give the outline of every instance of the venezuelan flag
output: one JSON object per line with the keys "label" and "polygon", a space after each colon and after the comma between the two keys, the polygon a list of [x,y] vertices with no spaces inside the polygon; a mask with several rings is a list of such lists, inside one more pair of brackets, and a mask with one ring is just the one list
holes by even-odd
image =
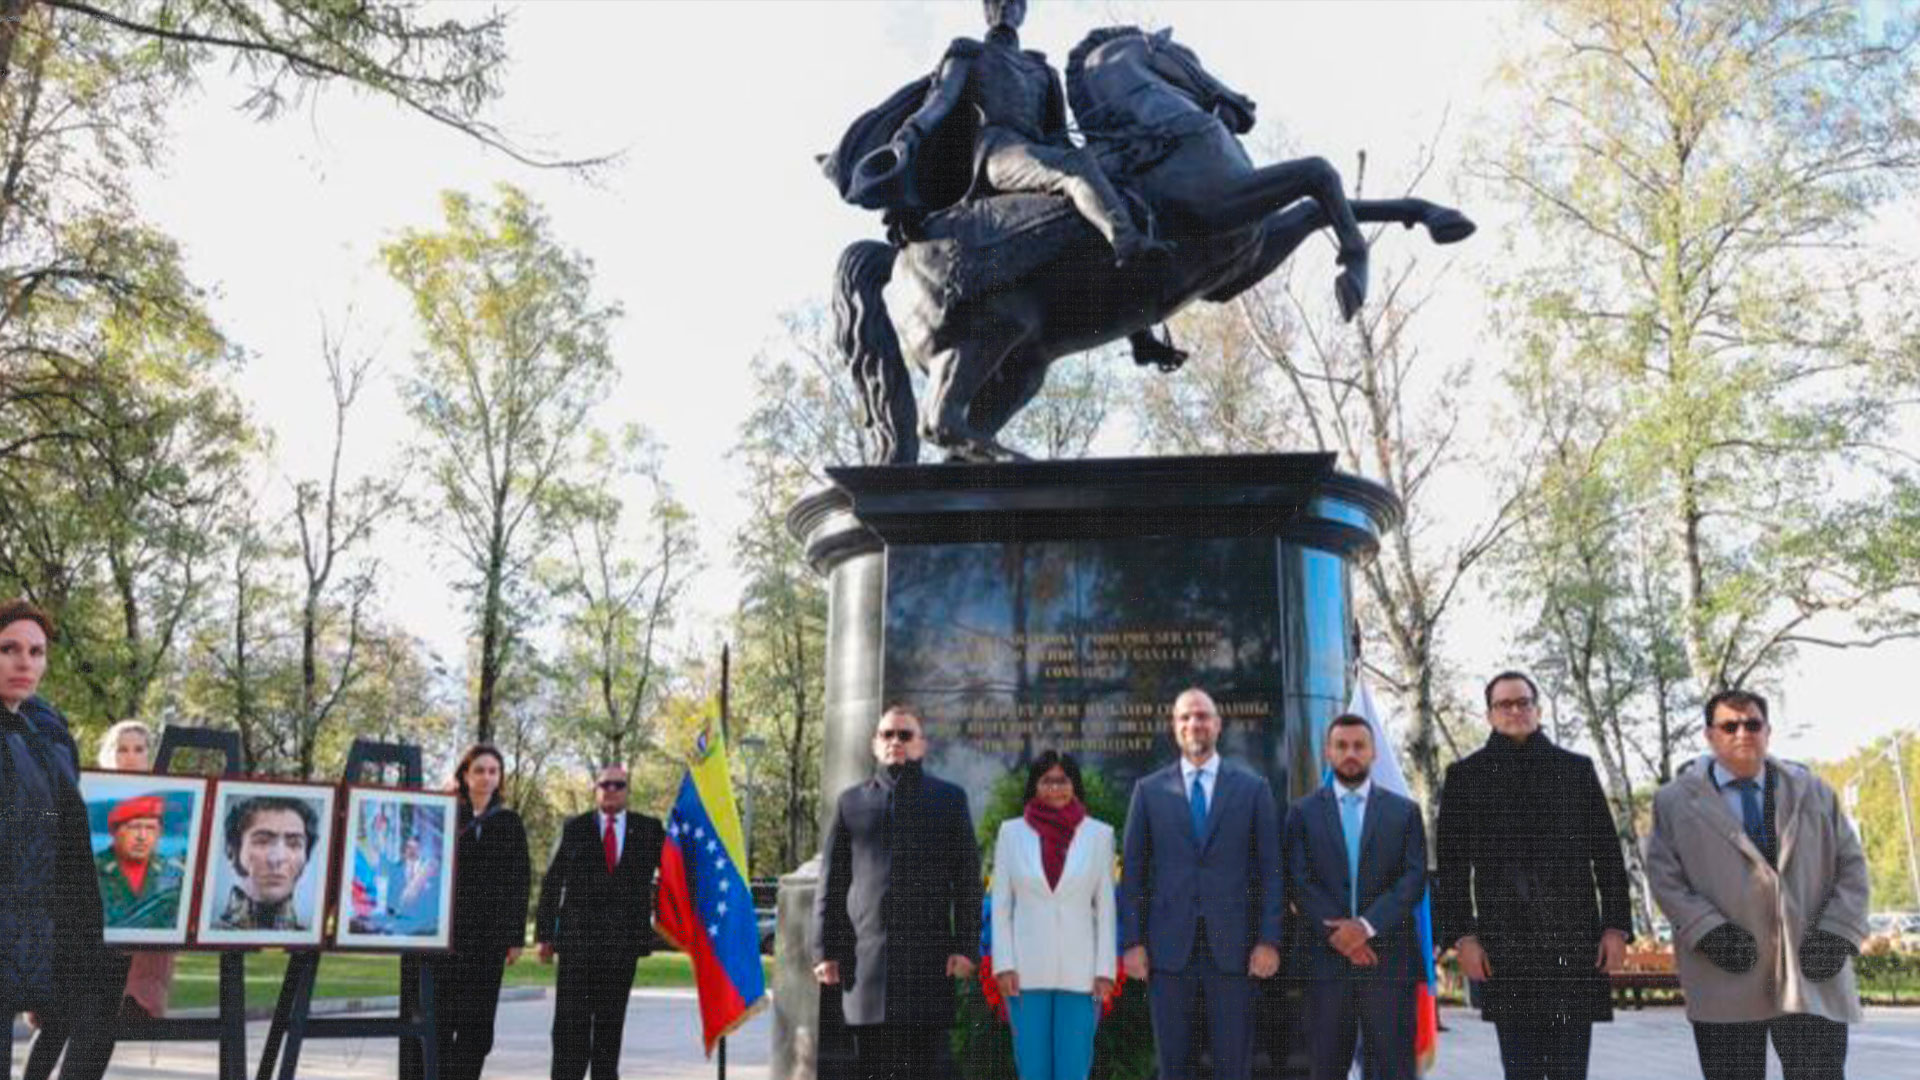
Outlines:
{"label": "venezuelan flag", "polygon": [[701,1009],[705,1049],[710,1058],[717,1043],[764,1007],[766,997],[755,910],[746,875],[745,843],[731,788],[724,737],[711,729],[700,737],[668,821],[661,859],[655,921],[658,931],[689,956],[694,970]]}
{"label": "venezuelan flag", "polygon": [[[1417,1068],[1422,1075],[1431,1071],[1437,1063],[1439,1021],[1437,1004],[1438,980],[1434,957],[1430,888],[1421,898],[1414,911],[1419,951],[1423,963],[1425,979],[1416,986],[1415,1047]],[[1366,719],[1372,727],[1375,746],[1379,749],[1372,771],[1372,780],[1382,788],[1403,796],[1411,797],[1395,748],[1397,744],[1379,712],[1369,689],[1363,680],[1357,680],[1348,711]]]}

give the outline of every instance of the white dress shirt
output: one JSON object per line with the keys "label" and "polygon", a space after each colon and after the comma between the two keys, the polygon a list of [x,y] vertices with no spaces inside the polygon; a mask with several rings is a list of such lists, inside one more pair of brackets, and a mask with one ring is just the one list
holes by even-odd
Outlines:
{"label": "white dress shirt", "polygon": [[596,840],[603,844],[609,818],[613,822],[616,844],[615,864],[623,858],[626,826],[626,812],[611,815],[601,811],[596,811]]}
{"label": "white dress shirt", "polygon": [[1191,800],[1191,791],[1194,778],[1197,772],[1210,811],[1214,801],[1216,782],[1220,764],[1220,756],[1216,753],[1208,758],[1203,764],[1195,765],[1183,756],[1180,760],[1182,787]]}

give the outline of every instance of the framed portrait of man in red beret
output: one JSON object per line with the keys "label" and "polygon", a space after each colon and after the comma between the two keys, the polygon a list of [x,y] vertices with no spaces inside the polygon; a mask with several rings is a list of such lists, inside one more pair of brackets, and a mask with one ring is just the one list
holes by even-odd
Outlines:
{"label": "framed portrait of man in red beret", "polygon": [[124,772],[84,771],[79,784],[88,812],[96,874],[104,909],[106,943],[131,946],[179,946],[187,943],[193,908],[193,893],[204,855],[206,819],[210,781],[204,777],[166,776]]}

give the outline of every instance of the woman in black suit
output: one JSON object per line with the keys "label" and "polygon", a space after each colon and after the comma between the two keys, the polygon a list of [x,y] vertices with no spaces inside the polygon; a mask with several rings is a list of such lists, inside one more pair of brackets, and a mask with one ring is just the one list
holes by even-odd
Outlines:
{"label": "woman in black suit", "polygon": [[505,966],[517,961],[524,945],[530,886],[530,857],[524,825],[516,813],[501,803],[500,792],[505,762],[497,748],[478,743],[466,750],[455,770],[453,784],[459,794],[459,829],[456,850],[452,937],[453,951],[433,962],[441,1073],[448,1080],[478,1080],[493,1043],[495,1018]]}

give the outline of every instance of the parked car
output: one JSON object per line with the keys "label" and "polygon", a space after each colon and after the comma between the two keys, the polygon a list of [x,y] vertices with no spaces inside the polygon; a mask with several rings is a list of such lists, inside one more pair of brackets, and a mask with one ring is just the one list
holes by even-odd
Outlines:
{"label": "parked car", "polygon": [[760,942],[760,950],[763,955],[773,955],[775,947],[777,920],[778,879],[774,878],[763,878],[750,881],[750,888],[755,909],[757,926]]}

